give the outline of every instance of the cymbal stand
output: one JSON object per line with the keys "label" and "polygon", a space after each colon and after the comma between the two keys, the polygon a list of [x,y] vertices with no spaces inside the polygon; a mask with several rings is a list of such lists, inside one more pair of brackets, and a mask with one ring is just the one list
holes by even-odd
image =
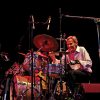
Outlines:
{"label": "cymbal stand", "polygon": [[66,54],[67,56],[66,47],[66,39],[65,41],[66,34],[64,33],[63,37],[64,41],[63,45],[64,49],[64,54],[65,52],[64,57],[65,55],[64,63],[65,75],[66,85],[66,89],[68,89],[68,93],[70,97],[71,95],[73,98],[72,92],[70,88],[70,84],[69,75],[68,76],[69,72],[69,66],[67,65],[67,61]]}
{"label": "cymbal stand", "polygon": [[48,80],[48,94],[50,95],[49,100],[57,100],[54,98],[54,94],[55,92],[53,90],[53,83],[54,79],[51,77],[50,77],[49,73],[50,63],[50,59],[48,59],[47,74]]}
{"label": "cymbal stand", "polygon": [[[59,22],[60,26],[59,28],[60,28],[59,32],[60,30],[60,53],[62,50],[62,42],[61,44],[62,40],[62,36],[61,27],[62,17],[61,8],[59,8],[59,17],[60,21],[59,19],[60,23]],[[63,90],[62,85],[62,76],[61,78],[62,74],[62,69],[60,65],[60,98],[62,100],[62,88]],[[60,63],[61,65],[61,53],[60,55]]]}
{"label": "cymbal stand", "polygon": [[[62,58],[62,52],[63,52],[62,50],[64,49],[62,48],[62,41],[64,41],[63,37],[62,37],[62,34],[60,36],[59,40],[60,40],[60,50],[59,51],[60,51],[59,57],[60,56],[60,66],[59,67],[60,69],[59,70],[61,71],[59,73],[60,73],[60,98],[61,98],[61,100],[62,100],[63,97],[62,97],[62,89],[64,88],[62,87],[63,80],[62,80],[62,74],[64,69],[63,66],[61,66],[62,64],[61,58]],[[54,92],[55,93],[55,90],[56,90],[57,86],[55,87]],[[56,85],[57,85],[57,84]]]}
{"label": "cymbal stand", "polygon": [[[40,86],[41,92],[40,92],[38,97],[37,98],[40,96],[41,96],[41,100],[43,97],[45,100],[45,97],[42,92],[42,88],[43,90],[42,85],[42,81],[46,82],[42,77],[38,77],[40,78]],[[47,44],[47,41],[44,41],[40,48],[36,51],[38,52],[42,51],[41,50],[44,46],[45,45]],[[47,73],[48,73],[48,67],[47,69]],[[43,68],[42,71],[44,70]],[[42,65],[41,66],[42,68]],[[49,75],[47,75],[47,76],[48,76]],[[39,99],[37,99],[37,100],[38,100]]]}
{"label": "cymbal stand", "polygon": [[66,34],[64,33],[63,37],[64,41],[63,44],[64,54],[65,52],[64,56],[65,54],[64,65],[65,70],[65,74],[66,76],[68,71],[67,68],[66,55],[66,39],[65,41]]}
{"label": "cymbal stand", "polygon": [[[62,91],[63,91],[62,83],[63,81],[62,81],[62,70],[63,68],[62,68],[63,66],[61,66],[61,64],[62,62],[61,62],[61,54],[60,54],[60,98],[61,98],[61,100],[62,100]],[[62,40],[62,34],[60,38],[60,43],[61,43]],[[62,47],[60,46],[60,52],[62,52]],[[61,45],[61,44],[60,44]]]}
{"label": "cymbal stand", "polygon": [[[30,19],[29,22],[29,51],[31,48],[31,62],[32,60],[31,69],[31,100],[35,99],[34,98],[33,93],[33,82],[35,87],[35,72],[33,68],[34,67],[36,66],[34,66],[35,60],[35,58],[33,62],[33,47],[32,40],[35,27],[34,22],[34,18],[32,14],[29,19]],[[33,79],[34,76],[34,81]],[[34,72],[33,73],[33,71],[34,71]],[[33,76],[33,74],[34,74],[34,75]]]}

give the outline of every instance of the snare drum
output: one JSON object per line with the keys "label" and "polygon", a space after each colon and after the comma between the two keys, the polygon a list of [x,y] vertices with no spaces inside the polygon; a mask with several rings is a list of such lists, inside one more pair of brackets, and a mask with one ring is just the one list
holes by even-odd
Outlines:
{"label": "snare drum", "polygon": [[44,73],[48,73],[50,77],[59,78],[59,77],[60,74],[64,74],[64,70],[62,65],[60,64],[48,64],[47,68],[46,66],[45,69]]}

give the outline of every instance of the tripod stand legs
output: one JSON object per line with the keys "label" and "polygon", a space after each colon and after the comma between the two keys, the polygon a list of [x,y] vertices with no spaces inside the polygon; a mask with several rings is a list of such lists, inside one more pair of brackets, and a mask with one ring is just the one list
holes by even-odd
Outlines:
{"label": "tripod stand legs", "polygon": [[[50,91],[49,100],[66,100],[64,98],[68,96],[68,87],[66,86],[66,82],[58,80],[59,79],[55,80],[57,79],[52,80],[55,81],[56,80],[55,84],[53,81],[54,84],[51,83],[51,87],[52,86],[54,87],[50,89]],[[55,86],[53,86],[53,85],[54,85]],[[66,89],[66,87],[67,87],[67,88]]]}

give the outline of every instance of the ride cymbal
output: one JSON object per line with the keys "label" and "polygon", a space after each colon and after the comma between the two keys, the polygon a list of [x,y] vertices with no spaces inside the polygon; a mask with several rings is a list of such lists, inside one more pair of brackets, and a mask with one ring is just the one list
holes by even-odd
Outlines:
{"label": "ride cymbal", "polygon": [[51,36],[44,34],[40,34],[42,35],[38,35],[34,37],[33,42],[34,44],[37,48],[42,50],[43,51],[49,52],[50,51],[56,51],[58,48],[58,43],[55,38],[54,38]]}

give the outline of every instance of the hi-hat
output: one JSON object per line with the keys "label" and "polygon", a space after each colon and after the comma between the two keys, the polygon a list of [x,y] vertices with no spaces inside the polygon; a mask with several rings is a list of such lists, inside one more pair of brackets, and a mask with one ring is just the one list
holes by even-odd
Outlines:
{"label": "hi-hat", "polygon": [[51,36],[45,34],[41,34],[36,36],[35,37],[33,40],[34,45],[39,49],[42,49],[40,50],[48,52],[51,51],[56,51],[58,48],[58,43],[55,38],[54,38]]}
{"label": "hi-hat", "polygon": [[65,54],[69,54],[69,52],[63,51],[58,51],[54,52],[55,56],[60,56],[60,54],[64,55]]}
{"label": "hi-hat", "polygon": [[56,38],[57,40],[61,40],[62,41],[67,40],[63,38]]}

